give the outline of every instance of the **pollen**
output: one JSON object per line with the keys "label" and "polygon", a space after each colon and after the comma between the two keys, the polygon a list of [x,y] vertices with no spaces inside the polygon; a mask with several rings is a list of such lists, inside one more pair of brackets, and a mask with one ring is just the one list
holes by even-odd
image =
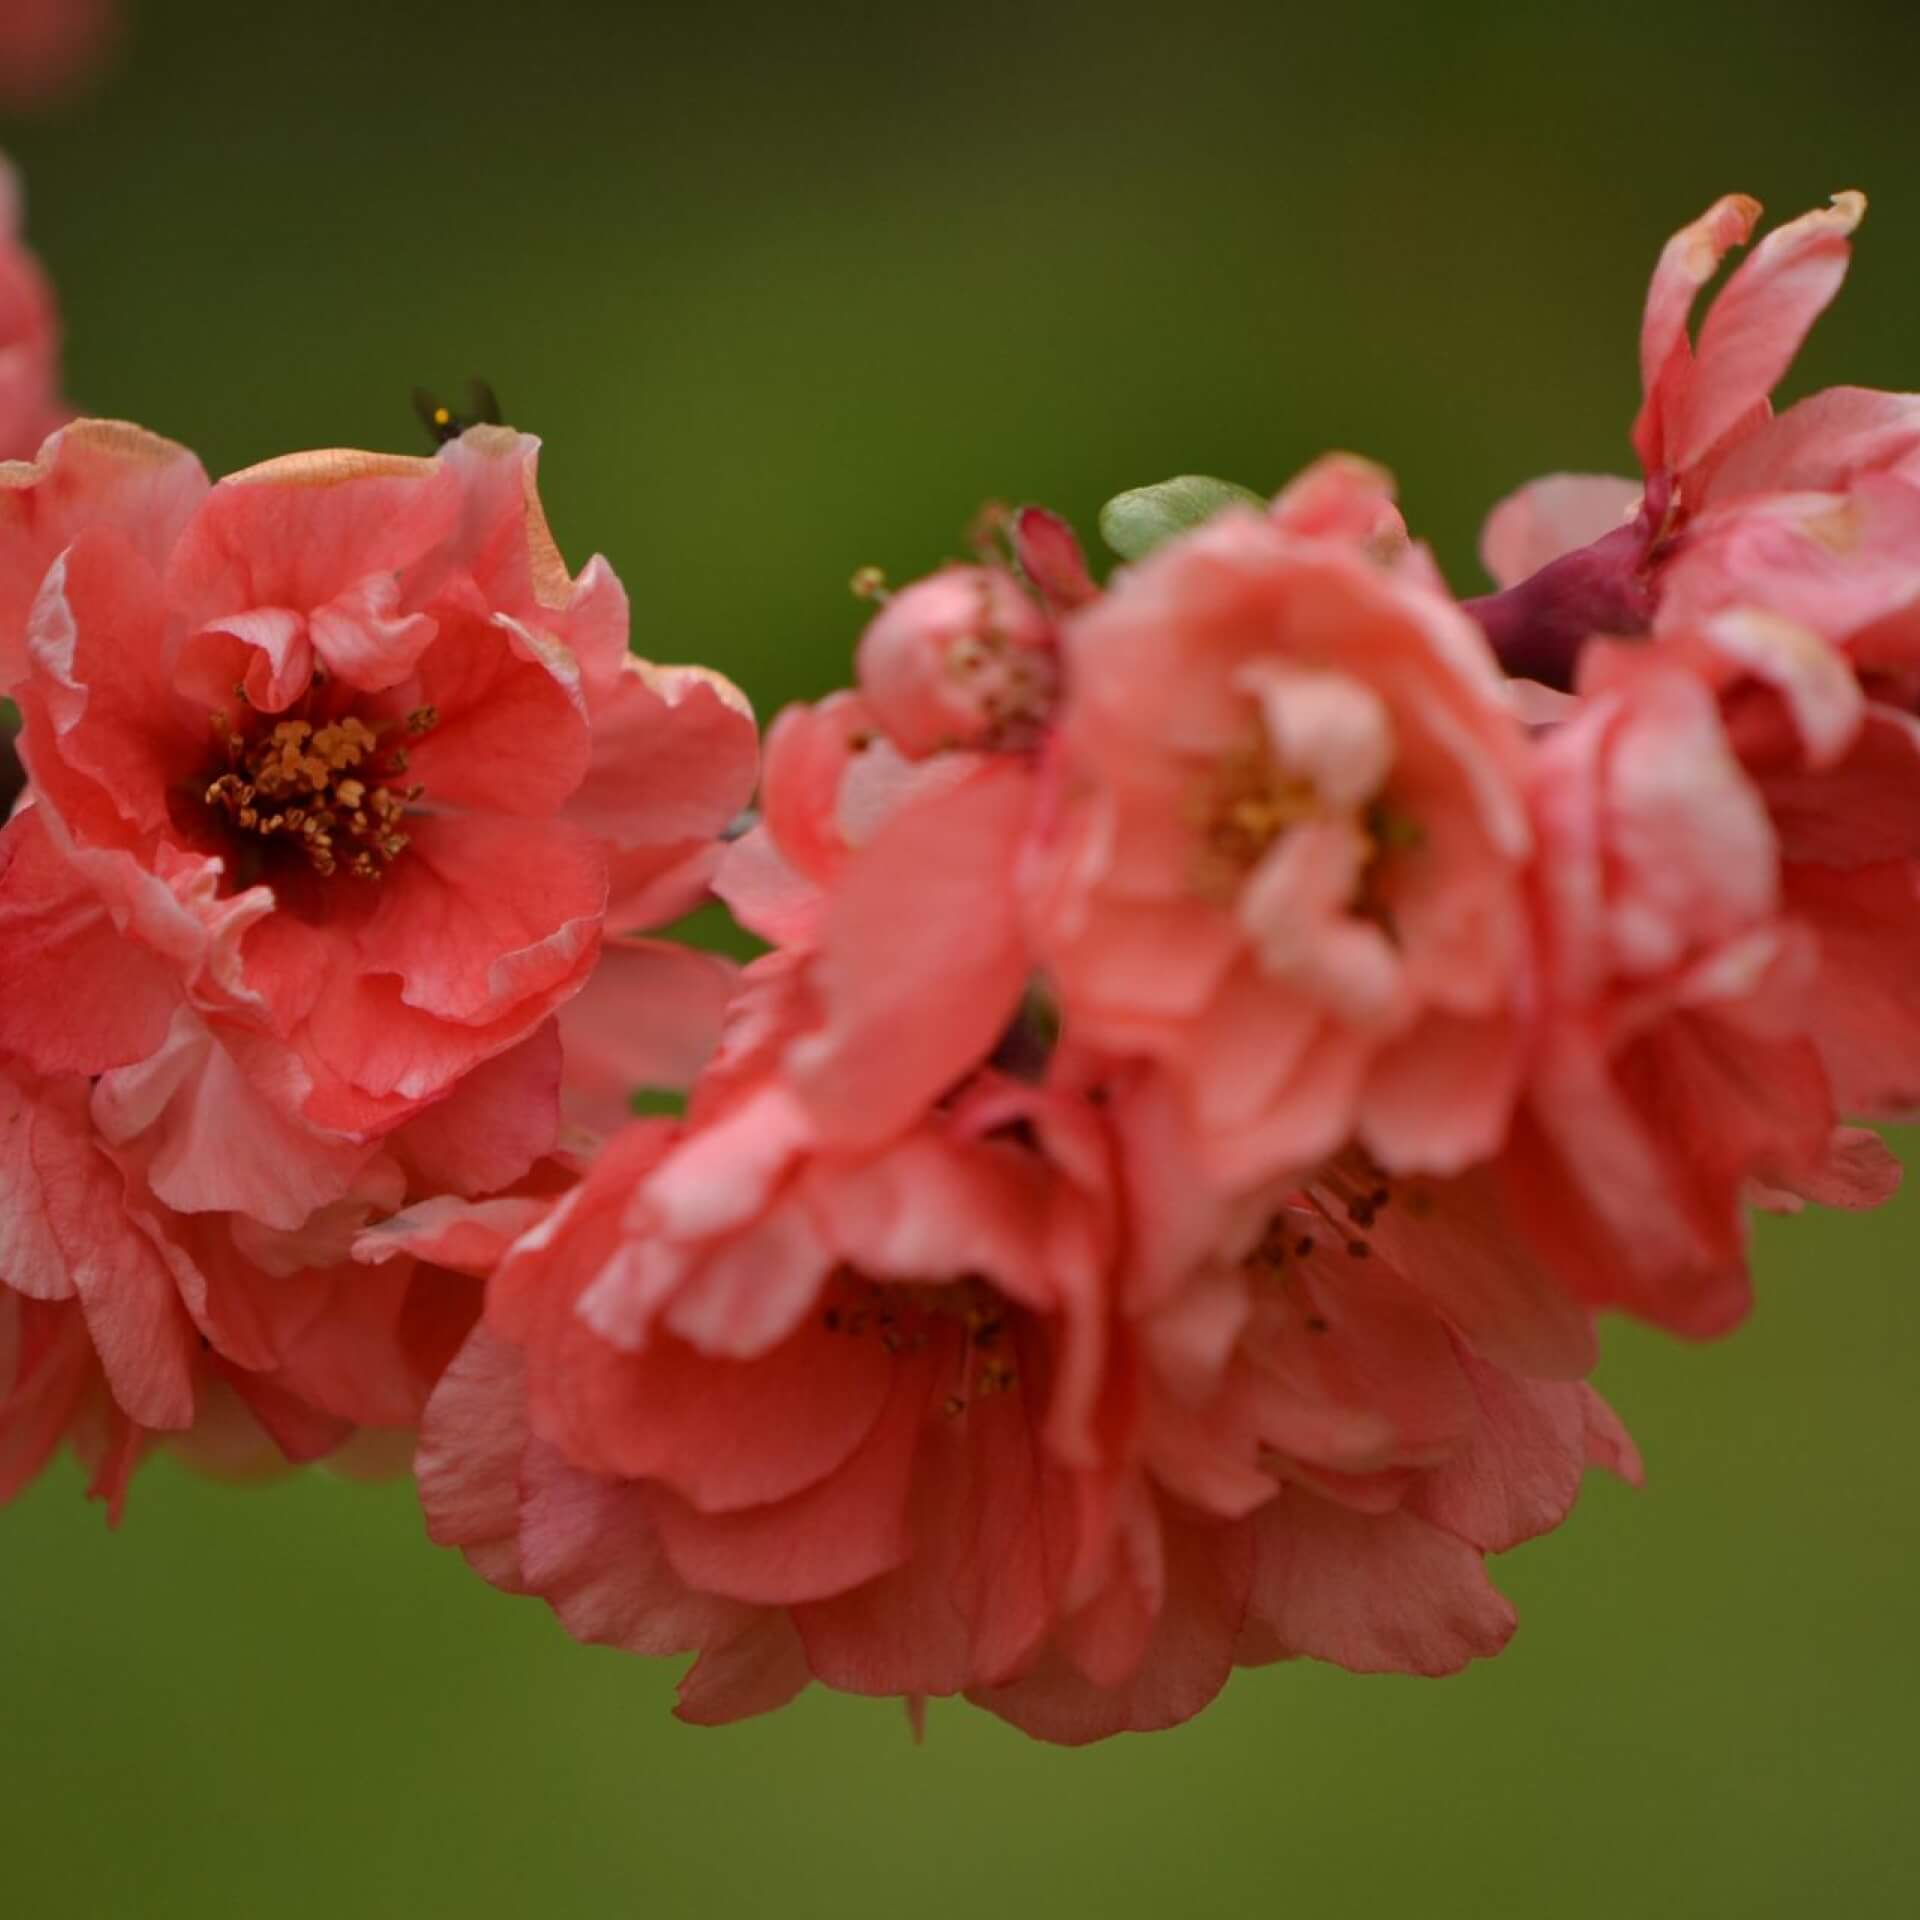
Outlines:
{"label": "pollen", "polygon": [[1324,807],[1311,780],[1283,777],[1262,750],[1251,749],[1219,759],[1196,793],[1192,813],[1200,847],[1196,881],[1205,897],[1226,899],[1288,829],[1320,817]]}
{"label": "pollen", "polygon": [[[303,718],[285,719],[250,737],[236,730],[224,713],[215,713],[211,720],[225,766],[203,790],[205,803],[258,846],[279,846],[298,853],[314,873],[328,877],[341,869],[363,880],[376,880],[410,844],[401,822],[425,789],[397,783],[407,766],[404,750],[383,751],[381,735],[353,714],[318,724]],[[407,716],[406,731],[417,738],[438,722],[430,706]]]}
{"label": "pollen", "polygon": [[1196,896],[1216,906],[1231,906],[1249,875],[1293,829],[1315,822],[1345,817],[1359,835],[1363,857],[1349,907],[1354,916],[1375,921],[1398,943],[1389,895],[1399,863],[1423,854],[1427,837],[1422,823],[1385,800],[1376,800],[1362,811],[1343,815],[1329,804],[1311,778],[1286,772],[1257,737],[1215,759],[1190,787],[1185,817],[1192,839],[1190,883]]}

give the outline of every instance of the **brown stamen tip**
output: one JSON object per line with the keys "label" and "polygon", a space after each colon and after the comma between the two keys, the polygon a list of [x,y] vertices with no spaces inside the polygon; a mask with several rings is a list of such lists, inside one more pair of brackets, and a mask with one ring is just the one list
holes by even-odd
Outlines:
{"label": "brown stamen tip", "polygon": [[334,850],[336,838],[350,844],[342,851],[349,871],[358,879],[375,880],[410,842],[399,829],[408,806],[424,793],[419,784],[402,791],[383,784],[379,767],[369,764],[379,737],[366,722],[351,714],[319,725],[306,718],[283,718],[248,738],[224,715],[212,715],[212,727],[230,770],[216,774],[202,791],[203,804],[226,815],[233,827],[252,837],[297,849],[315,874],[330,876],[341,864]]}

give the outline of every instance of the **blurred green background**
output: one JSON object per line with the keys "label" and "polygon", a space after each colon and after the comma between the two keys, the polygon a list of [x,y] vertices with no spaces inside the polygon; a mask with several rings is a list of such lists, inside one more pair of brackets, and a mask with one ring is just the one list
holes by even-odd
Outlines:
{"label": "blurred green background", "polygon": [[[641,650],[728,668],[767,711],[844,677],[858,563],[908,575],[956,551],[982,498],[1046,499],[1086,526],[1107,493],[1185,469],[1269,485],[1336,444],[1385,460],[1462,592],[1485,505],[1540,469],[1624,465],[1638,302],[1660,240],[1723,189],[1751,189],[1782,217],[1852,184],[1875,197],[1853,284],[1795,379],[1920,385],[1920,163],[1910,107],[1920,19],[1909,5],[1491,5],[890,8],[753,4],[675,10],[521,0],[152,0],[114,71],[83,101],[0,131],[28,179],[32,235],[63,291],[75,399],[191,441],[218,472],[300,445],[420,446],[407,395],[480,373],[548,444],[547,503],[570,556],[605,549],[631,587]],[[224,1491],[155,1464],[115,1538],[64,1467],[0,1519],[0,1913],[20,1915],[1130,1915],[1908,1915],[1920,1910],[1915,1741],[1920,1198],[1878,1217],[1769,1223],[1757,1321],[1710,1351],[1618,1331],[1603,1379],[1650,1456],[1644,1495],[1596,1482],[1568,1528],[1501,1564],[1524,1626],[1505,1658],[1447,1683],[1357,1679],[1306,1666],[1242,1676],[1189,1728],[1073,1754],[1035,1746],[970,1710],[936,1706],[917,1752],[895,1706],[811,1695],[778,1719],[712,1734],[668,1720],[670,1670],[570,1644],[535,1603],[503,1600],[424,1542],[409,1494],[312,1476],[271,1491]]]}

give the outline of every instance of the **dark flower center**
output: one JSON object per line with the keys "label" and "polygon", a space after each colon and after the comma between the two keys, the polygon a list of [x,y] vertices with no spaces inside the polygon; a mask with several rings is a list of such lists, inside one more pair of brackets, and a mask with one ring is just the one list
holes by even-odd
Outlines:
{"label": "dark flower center", "polygon": [[944,1283],[874,1281],[850,1268],[842,1268],[835,1276],[821,1318],[826,1332],[843,1338],[875,1338],[889,1354],[921,1353],[934,1341],[955,1342],[962,1357],[955,1392],[944,1405],[949,1415],[965,1411],[968,1394],[986,1398],[1010,1390],[1019,1380],[1013,1340],[1015,1309],[983,1280],[970,1276]]}
{"label": "dark flower center", "polygon": [[[405,746],[386,744],[382,734],[351,713],[319,724],[304,718],[286,718],[257,733],[238,732],[223,712],[212,717],[224,764],[204,790],[204,803],[233,832],[245,838],[257,859],[276,847],[297,855],[312,872],[325,878],[343,870],[362,880],[377,880],[410,843],[401,822],[425,789],[404,782],[409,760]],[[407,736],[420,737],[438,722],[433,708],[420,708],[404,722]]]}

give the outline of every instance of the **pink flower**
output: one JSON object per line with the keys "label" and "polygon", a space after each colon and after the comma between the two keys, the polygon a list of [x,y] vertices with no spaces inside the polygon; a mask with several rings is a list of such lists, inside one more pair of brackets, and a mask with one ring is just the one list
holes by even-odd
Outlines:
{"label": "pink flower", "polygon": [[353,1196],[294,1232],[269,1231],[235,1215],[180,1214],[157,1196],[140,1153],[117,1145],[100,1126],[86,1079],[71,1075],[45,1078],[0,1059],[0,1502],[27,1485],[63,1440],[71,1441],[94,1470],[93,1490],[117,1522],[132,1472],[151,1445],[168,1444],[213,1471],[252,1474],[335,1453],[359,1430],[404,1431],[416,1427],[429,1390],[479,1315],[480,1290],[469,1276],[411,1258],[376,1274],[350,1260],[351,1239],[368,1211],[399,1198],[403,1180],[392,1162],[366,1170]]}
{"label": "pink flower", "polygon": [[715,887],[742,926],[785,948],[814,945],[830,889],[852,858],[908,794],[948,778],[954,761],[943,755],[923,767],[906,759],[882,733],[876,717],[862,695],[846,690],[813,705],[796,704],[782,711],[768,730],[764,743],[759,822],[727,851]]}
{"label": "pink flower", "polygon": [[[22,242],[21,199],[17,176],[0,158],[0,462],[28,458],[64,415],[58,398],[60,362],[59,322],[53,294],[38,263]],[[9,70],[4,48],[5,5],[0,1],[0,77]]]}
{"label": "pink flower", "polygon": [[881,733],[863,696],[847,693],[782,713],[767,736],[761,824],[732,849],[716,886],[742,923],[797,956],[812,956],[809,985],[821,1008],[817,1028],[797,1037],[785,1068],[822,1133],[848,1145],[873,1145],[892,1137],[990,1052],[1013,1020],[1036,967],[1021,921],[1016,873],[1043,795],[1032,750],[944,751],[909,761]]}
{"label": "pink flower", "polygon": [[1023,1114],[990,1094],[924,1124],[877,1154],[814,1149],[797,1101],[763,1079],[678,1142],[662,1123],[640,1123],[609,1146],[581,1189],[508,1257],[491,1286],[488,1323],[442,1383],[424,1430],[419,1472],[434,1537],[466,1548],[493,1579],[547,1596],[575,1635],[658,1652],[697,1648],[704,1656],[682,1693],[687,1718],[724,1720],[779,1704],[812,1676],[855,1692],[943,1694],[1011,1678],[1049,1627],[1052,1588],[1072,1577],[1046,1521],[1072,1507],[1076,1460],[1092,1459],[1089,1394],[1098,1381],[1104,1224],[1097,1208],[1012,1131]]}
{"label": "pink flower", "polygon": [[1817,956],[1781,911],[1778,853],[1765,806],[1724,738],[1714,697],[1691,674],[1647,673],[1628,695],[1595,695],[1537,751],[1534,793],[1546,1008],[1524,1116],[1505,1162],[1536,1232],[1551,1235],[1562,1272],[1577,1266],[1582,1298],[1633,1308],[1691,1333],[1720,1332],[1744,1311],[1744,1183],[1753,1176],[1788,1185],[1824,1163],[1835,1119],[1816,1053],[1802,1035],[1799,1011]]}
{"label": "pink flower", "polygon": [[123,422],[83,421],[64,427],[40,444],[35,459],[0,465],[0,688],[11,692],[28,670],[27,631],[33,606],[52,564],[84,532],[107,533],[131,544],[147,567],[158,573],[208,490],[204,468],[189,450]]}
{"label": "pink flower", "polygon": [[1385,469],[1356,455],[1336,453],[1323,456],[1291,481],[1269,504],[1269,516],[1276,525],[1297,536],[1332,539],[1355,546],[1382,566],[1421,571],[1428,584],[1444,590],[1438,574],[1421,550],[1413,548],[1404,519],[1395,502],[1394,479]]}
{"label": "pink flower", "polygon": [[632,1098],[637,1092],[675,1092],[693,1085],[713,1052],[739,969],[723,956],[669,942],[625,937],[607,940],[587,985],[559,1011],[558,1026],[563,1055],[562,1108],[568,1122],[592,1135],[615,1133],[633,1117]]}
{"label": "pink flower", "polygon": [[1486,525],[1482,554],[1504,592],[1470,604],[1512,670],[1568,685],[1576,652],[1590,635],[1685,629],[1722,610],[1751,606],[1791,618],[1832,640],[1858,644],[1863,665],[1912,666],[1920,583],[1912,557],[1920,509],[1920,400],[1858,388],[1828,388],[1773,418],[1768,397],[1843,278],[1865,198],[1851,192],[1769,234],[1725,283],[1693,343],[1686,332],[1690,306],[1730,249],[1750,236],[1761,208],[1746,196],[1727,196],[1668,242],[1650,287],[1640,343],[1644,401],[1633,433],[1644,481],[1561,474],[1532,484],[1498,506]]}
{"label": "pink flower", "polygon": [[1694,630],[1663,635],[1652,650],[1597,646],[1583,667],[1583,689],[1630,698],[1641,675],[1683,669],[1701,677],[1715,694],[1727,740],[1764,807],[1777,849],[1782,912],[1814,939],[1816,974],[1800,1010],[1801,1023],[1820,1057],[1840,1111],[1885,1120],[1906,1119],[1920,1109],[1920,1027],[1911,1008],[1911,985],[1920,957],[1920,725],[1909,711],[1868,698],[1845,656],[1808,631],[1767,615],[1723,612]]}
{"label": "pink flower", "polygon": [[[22,746],[47,838],[141,955],[127,963],[142,978],[159,958],[174,995],[165,1054],[116,1058],[124,1083],[108,1090],[120,1125],[154,1138],[183,1207],[246,1211],[283,1226],[340,1192],[375,1144],[473,1083],[461,1127],[477,1144],[536,1108],[546,1070],[527,1043],[590,975],[606,926],[621,931],[676,916],[701,895],[722,851],[717,837],[751,790],[752,716],[726,681],[696,668],[654,668],[625,653],[626,597],[603,561],[570,579],[548,535],[533,484],[535,442],[502,429],[474,429],[430,461],[341,453],[297,456],[233,477],[199,498],[156,566],[154,533],[197,488],[190,464],[81,426],[60,437],[21,493],[13,574],[28,572],[52,539],[66,537],[29,618]],[[45,1071],[49,1045],[88,1050],[109,1009],[85,1005],[62,1037],[16,1042]],[[275,1174],[239,1134],[275,1139]],[[37,950],[21,966],[42,977],[55,957]],[[669,959],[660,972],[663,993],[684,983]],[[477,1170],[454,1191],[498,1183]]]}
{"label": "pink flower", "polygon": [[1638,1484],[1639,1459],[1609,1410],[1586,1386],[1528,1379],[1483,1360],[1442,1313],[1377,1254],[1369,1208],[1333,1210],[1316,1195],[1269,1190],[1226,1210],[1200,1203],[1162,1087],[1147,1079],[1118,1096],[1134,1251],[1123,1279],[1116,1369],[1130,1381],[1132,1470],[1117,1482],[1105,1517],[1112,1554],[1108,1580],[1020,1681],[979,1699],[1040,1737],[1078,1741],[1180,1718],[1204,1705],[1233,1668],[1306,1655],[1362,1672],[1448,1673],[1502,1650],[1515,1625],[1512,1609],[1486,1578],[1485,1557],[1553,1529],[1569,1514],[1587,1465],[1600,1465]]}
{"label": "pink flower", "polygon": [[[1076,1742],[1178,1722],[1204,1707],[1234,1666],[1309,1653],[1359,1669],[1445,1673],[1504,1644],[1512,1613],[1484,1579],[1482,1556],[1559,1522],[1590,1456],[1632,1472],[1625,1439],[1585,1389],[1518,1382],[1477,1361],[1383,1263],[1357,1260],[1339,1234],[1301,1248],[1319,1215],[1274,1220],[1249,1252],[1212,1246],[1220,1210],[1203,1204],[1198,1266],[1188,1260],[1194,1189],[1149,1136],[1124,1149],[1098,1104],[983,1073],[880,1149],[826,1146],[776,1067],[794,1028],[817,1016],[797,966],[780,958],[751,971],[731,1041],[695,1099],[689,1131],[643,1122],[612,1142],[584,1184],[511,1250],[491,1286],[487,1322],[448,1371],[427,1413],[418,1468],[431,1533],[501,1587],[546,1598],[576,1637],[648,1653],[697,1652],[678,1711],[696,1722],[728,1720],[777,1707],[812,1679],[852,1693],[967,1696],[1042,1738]],[[1178,1218],[1126,1218],[1162,1203]]]}
{"label": "pink flower", "polygon": [[[1866,764],[1815,773],[1757,704],[1730,739],[1713,687],[1672,648],[1591,650],[1578,709],[1536,745],[1530,795],[1537,845],[1533,882],[1541,983],[1521,1101],[1509,1138],[1489,1164],[1439,1186],[1381,1182],[1380,1246],[1488,1354],[1537,1372],[1575,1376],[1591,1362],[1591,1347],[1562,1301],[1618,1307],[1690,1336],[1721,1334],[1744,1314],[1750,1297],[1744,1259],[1750,1203],[1782,1192],[1861,1206],[1887,1197],[1898,1168],[1871,1137],[1840,1131],[1828,1062],[1861,1032],[1851,982],[1856,946],[1828,946],[1828,927],[1801,904],[1832,901],[1834,918],[1885,897],[1870,780],[1913,775],[1911,739],[1896,774],[1886,746],[1862,743]],[[1374,1178],[1363,1170],[1327,1177],[1333,1195],[1367,1194]],[[1885,993],[1892,959],[1870,968]],[[1834,824],[1849,807],[1857,817],[1850,833]],[[1852,691],[1843,664],[1827,678]]]}
{"label": "pink flower", "polygon": [[34,108],[56,103],[76,90],[94,73],[109,52],[120,31],[120,10],[115,0],[0,0],[0,105],[9,109]]}
{"label": "pink flower", "polygon": [[1048,767],[1056,792],[1046,845],[1029,867],[1032,937],[1078,1043],[1160,1062],[1182,1089],[1211,1178],[1231,1187],[1307,1168],[1357,1135],[1388,1167],[1454,1170],[1493,1149],[1504,1132],[1518,1061],[1515,1008],[1526,960],[1521,732],[1478,634],[1429,581],[1421,561],[1389,570],[1371,559],[1345,516],[1319,536],[1234,511],[1160,548],[1066,626],[1067,695]]}

